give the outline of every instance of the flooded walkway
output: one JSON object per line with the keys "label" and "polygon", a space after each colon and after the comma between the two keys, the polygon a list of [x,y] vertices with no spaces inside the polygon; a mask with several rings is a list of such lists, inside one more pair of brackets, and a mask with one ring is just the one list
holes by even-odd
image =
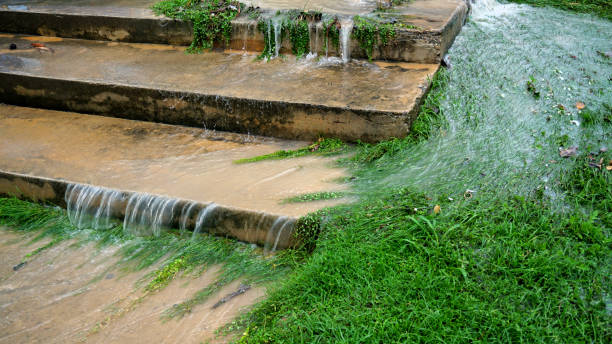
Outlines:
{"label": "flooded walkway", "polygon": [[238,208],[297,217],[338,202],[330,201],[290,204],[282,204],[283,199],[305,193],[340,190],[344,187],[336,181],[345,175],[342,169],[331,167],[332,159],[312,156],[293,159],[266,161],[250,164],[234,164],[234,160],[305,146],[306,143],[219,132],[201,129],[86,115],[1,105],[0,110],[0,170],[83,183],[117,189],[158,194],[204,202],[213,202]]}
{"label": "flooded walkway", "polygon": [[21,258],[38,247],[43,246],[45,242],[28,245],[22,234],[14,233],[1,229],[0,234],[0,326],[0,344],[29,343],[179,343],[224,342],[229,339],[215,338],[215,330],[229,322],[247,307],[252,305],[264,295],[262,287],[254,287],[215,308],[212,307],[220,299],[238,288],[239,280],[223,288],[205,303],[196,307],[183,318],[164,321],[162,317],[164,311],[189,298],[197,291],[214,282],[219,269],[211,268],[197,278],[178,278],[163,290],[145,296],[143,290],[136,287],[136,283],[155,267],[143,271],[126,273],[117,268],[119,257],[115,255],[119,247],[96,248],[94,244],[78,247],[70,247],[71,242],[64,243],[42,252],[17,271],[13,271],[12,267],[20,262]]}

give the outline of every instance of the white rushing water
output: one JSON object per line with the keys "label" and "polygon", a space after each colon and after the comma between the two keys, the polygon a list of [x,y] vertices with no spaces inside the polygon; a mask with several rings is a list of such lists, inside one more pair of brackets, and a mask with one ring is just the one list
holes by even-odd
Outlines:
{"label": "white rushing water", "polygon": [[67,211],[70,222],[78,228],[108,229],[118,225],[117,221],[112,219],[113,209],[116,205],[124,200],[122,193],[118,191],[89,185],[77,184],[72,184],[67,187],[65,195],[65,199],[67,206]]}
{"label": "white rushing water", "polygon": [[167,229],[171,226],[174,215],[174,210],[178,200],[170,198],[142,193],[137,193],[130,196],[125,210],[124,225],[124,230],[130,234],[142,236],[150,235],[159,236],[163,229]]}
{"label": "white rushing water", "polygon": [[192,239],[195,239],[198,234],[201,233],[202,229],[206,224],[207,226],[207,221],[211,216],[214,212],[217,207],[217,204],[213,203],[211,203],[201,210],[198,215],[196,220],[194,229],[192,237]]}
{"label": "white rushing water", "polygon": [[340,21],[341,28],[339,36],[341,52],[341,57],[343,62],[346,63],[350,61],[350,55],[351,49],[350,42],[351,34],[353,27],[353,23],[352,19],[344,19]]}

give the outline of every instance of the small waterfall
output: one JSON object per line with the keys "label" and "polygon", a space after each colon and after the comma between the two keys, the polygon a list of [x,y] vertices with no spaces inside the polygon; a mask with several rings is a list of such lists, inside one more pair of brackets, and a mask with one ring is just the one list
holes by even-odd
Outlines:
{"label": "small waterfall", "polygon": [[295,220],[283,216],[277,218],[269,229],[267,234],[266,239],[264,246],[264,253],[267,254],[275,252],[278,246],[278,244],[283,233],[289,229],[289,233],[291,232],[295,224]]}
{"label": "small waterfall", "polygon": [[124,226],[124,230],[130,234],[142,236],[149,235],[159,236],[162,230],[171,226],[174,213],[174,208],[179,200],[147,194],[141,194],[133,194],[129,199],[125,211]]}
{"label": "small waterfall", "polygon": [[180,234],[182,235],[187,229],[188,222],[192,215],[193,211],[195,208],[197,204],[196,202],[189,202],[184,205],[181,210],[179,229]]}
{"label": "small waterfall", "polygon": [[243,44],[242,51],[245,52],[246,52],[248,35],[250,27],[250,23],[251,22],[247,23],[247,26],[243,34]]}
{"label": "small waterfall", "polygon": [[315,56],[318,52],[319,46],[319,25],[317,22],[315,25],[315,39],[314,52]]}
{"label": "small waterfall", "polygon": [[65,195],[65,199],[67,206],[67,211],[70,222],[77,228],[108,229],[119,224],[111,219],[114,206],[123,201],[123,197],[121,193],[116,191],[89,185],[76,184],[72,184],[67,187]]}
{"label": "small waterfall", "polygon": [[192,239],[196,238],[196,237],[201,231],[203,227],[206,223],[206,221],[211,215],[217,207],[217,204],[213,203],[211,203],[201,210],[197,218],[192,236]]}
{"label": "small waterfall", "polygon": [[278,19],[274,19],[272,22],[274,30],[275,53],[274,56],[275,58],[279,56],[280,49],[282,44],[281,39],[282,22]]}
{"label": "small waterfall", "polygon": [[353,26],[353,22],[352,19],[345,19],[340,22],[341,26],[339,37],[341,46],[341,54],[342,60],[345,64],[350,61],[350,49],[351,51],[350,42],[350,38]]}
{"label": "small waterfall", "polygon": [[[191,236],[192,240],[204,231],[214,234],[223,234],[235,235],[231,232],[216,229],[219,225],[224,226],[218,221],[218,217],[232,216],[213,202],[208,204],[143,193],[128,192],[81,184],[69,184],[65,192],[65,199],[69,220],[75,226],[83,229],[87,228],[103,230],[112,228],[121,224],[122,219],[124,232],[137,236],[160,236],[164,230],[179,228],[181,236],[188,230],[193,229]],[[291,234],[295,225],[295,219],[283,216],[278,217],[264,213],[252,214],[239,212],[233,225],[244,230],[235,237],[244,241],[264,244],[264,253],[271,253],[280,248],[284,248],[292,242]]]}

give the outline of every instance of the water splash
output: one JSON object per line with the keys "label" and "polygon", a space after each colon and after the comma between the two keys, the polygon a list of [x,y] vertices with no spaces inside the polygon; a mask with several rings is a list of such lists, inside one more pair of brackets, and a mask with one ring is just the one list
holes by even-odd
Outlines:
{"label": "water splash", "polygon": [[342,60],[345,64],[350,61],[350,53],[351,49],[350,42],[350,38],[353,26],[353,19],[344,19],[340,21],[341,28],[339,36],[341,48],[341,54]]}

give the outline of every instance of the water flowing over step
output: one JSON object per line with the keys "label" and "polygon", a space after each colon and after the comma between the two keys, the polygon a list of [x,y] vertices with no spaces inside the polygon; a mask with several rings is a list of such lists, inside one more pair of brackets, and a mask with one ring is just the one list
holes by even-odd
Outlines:
{"label": "water flowing over step", "polygon": [[[418,112],[418,107],[430,84],[430,79],[438,68],[438,64],[420,64],[353,61],[344,65],[335,59],[278,59],[270,62],[254,61],[254,55],[213,53],[186,56],[184,48],[158,45],[75,40],[52,37],[24,36],[0,34],[0,46],[17,45],[17,50],[0,49],[0,102],[11,104],[81,112],[159,122],[294,139],[314,140],[321,135],[349,140],[374,141],[407,135]],[[40,51],[29,46],[33,42],[42,42],[55,52]]]}
{"label": "water flowing over step", "polygon": [[[73,38],[141,43],[188,45],[192,42],[192,28],[190,23],[157,16],[147,7],[156,1],[142,0],[92,0],[75,2],[66,0],[37,0],[33,1],[7,0],[6,5],[0,0],[0,19],[2,32],[32,34]],[[388,60],[419,63],[438,63],[459,32],[467,14],[467,7],[463,0],[413,0],[385,12],[376,12],[383,20],[403,24],[397,31],[397,35],[390,45],[375,44],[371,57],[376,60]],[[293,0],[255,0],[245,3],[262,8],[262,18],[252,19],[246,13],[232,21],[232,34],[227,46],[222,41],[217,44],[218,48],[256,52],[260,53],[266,48],[265,39],[270,33],[269,29],[260,32],[258,25],[259,20],[272,20],[277,27],[276,36],[266,38],[281,42],[275,47],[274,56],[292,53],[289,37],[281,39],[280,32],[281,22],[287,18],[277,11],[298,10],[324,11],[326,21],[337,16],[343,22],[355,15],[371,16],[377,8],[377,0],[346,0],[336,1],[316,0],[305,3]],[[312,20],[308,22],[310,54],[322,56],[351,56],[355,58],[368,58],[367,53],[351,35],[352,27],[342,28],[347,39],[344,47],[336,47],[332,44],[325,44],[327,31],[323,27],[323,20]]]}
{"label": "water flowing over step", "polygon": [[0,194],[56,204],[67,208],[70,220],[76,226],[103,230],[121,224],[127,232],[138,235],[157,235],[170,228],[183,232],[206,233],[230,237],[264,246],[271,250],[285,248],[294,245],[292,233],[296,219],[311,212],[347,200],[335,200],[301,203],[285,203],[285,199],[307,193],[344,190],[344,186],[337,181],[345,176],[343,169],[329,167],[331,159],[312,156],[286,160],[262,161],[250,164],[235,164],[234,160],[300,147],[307,143],[286,141],[176,126],[104,117],[0,105]]}

